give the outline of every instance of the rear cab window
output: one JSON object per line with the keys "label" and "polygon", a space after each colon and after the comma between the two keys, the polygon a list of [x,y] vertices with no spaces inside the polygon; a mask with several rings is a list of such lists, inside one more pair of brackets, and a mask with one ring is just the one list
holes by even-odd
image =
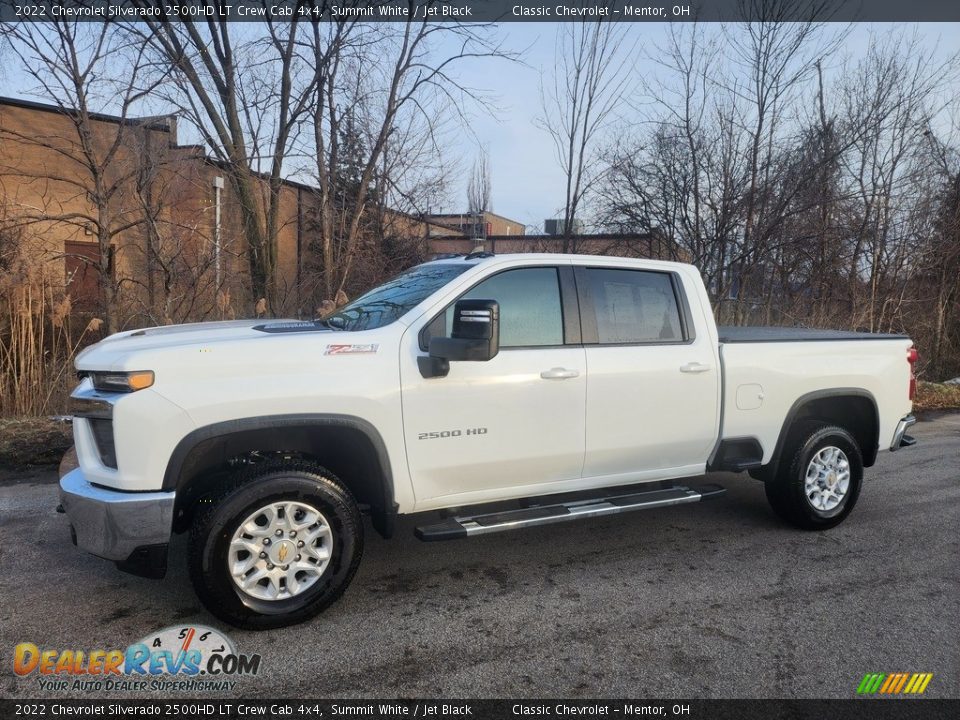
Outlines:
{"label": "rear cab window", "polygon": [[592,303],[596,326],[596,342],[602,345],[682,343],[688,340],[678,291],[682,292],[672,273],[642,270],[584,267],[577,277],[585,279],[586,289]]}

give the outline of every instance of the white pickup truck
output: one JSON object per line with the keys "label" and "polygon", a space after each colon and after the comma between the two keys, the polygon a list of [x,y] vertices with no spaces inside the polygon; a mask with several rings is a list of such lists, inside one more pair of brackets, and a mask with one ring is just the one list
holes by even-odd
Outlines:
{"label": "white pickup truck", "polygon": [[607,257],[537,254],[494,256],[476,253],[420,264],[319,321],[236,321],[152,328],[118,333],[83,351],[75,362],[82,380],[72,396],[78,466],[61,477],[60,496],[76,545],[131,572],[160,578],[165,572],[171,533],[189,532],[189,569],[196,592],[213,615],[240,627],[269,629],[315,616],[344,592],[357,568],[363,548],[364,514],[383,537],[392,535],[397,514],[418,513],[415,533],[421,540],[442,540],[695,501],[722,493],[720,486],[689,483],[709,471],[747,471],[763,483],[774,512],[800,529],[825,529],[841,523],[858,501],[864,468],[874,464],[878,451],[909,445],[916,351],[904,336],[780,328],[716,328],[702,278],[691,265]]}

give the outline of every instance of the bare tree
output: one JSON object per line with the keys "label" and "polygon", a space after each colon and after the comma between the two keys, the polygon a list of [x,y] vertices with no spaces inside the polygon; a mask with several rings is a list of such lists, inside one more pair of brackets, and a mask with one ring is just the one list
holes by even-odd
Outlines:
{"label": "bare tree", "polygon": [[942,375],[960,373],[960,280],[960,157],[954,148],[951,156],[932,138],[933,150],[942,161],[947,181],[935,217],[935,230],[925,268],[925,274],[929,277],[933,296],[932,321],[929,364],[935,373]]}
{"label": "bare tree", "polygon": [[614,117],[624,95],[628,94],[632,67],[633,45],[628,42],[625,26],[600,20],[595,22],[567,23],[559,25],[555,52],[556,64],[551,83],[541,81],[541,114],[537,122],[553,139],[556,159],[564,175],[565,189],[563,212],[563,253],[576,250],[572,237],[582,201],[596,178],[593,155],[604,129]]}
{"label": "bare tree", "polygon": [[910,332],[922,347],[931,344],[929,370],[938,374],[960,366],[956,359],[958,270],[955,236],[956,143],[945,139],[944,103],[956,103],[953,91],[960,67],[957,56],[939,60],[936,51],[900,29],[886,37],[872,37],[868,51],[853,61],[837,64],[835,30],[815,22],[765,29],[764,22],[726,28],[720,45],[716,35],[690,24],[671,31],[670,41],[652,57],[668,79],[652,77],[632,104],[639,121],[618,131],[618,143],[604,152],[604,174],[594,201],[607,228],[651,234],[660,255],[696,262],[716,300],[720,321],[820,325]]}
{"label": "bare tree", "polygon": [[276,288],[277,237],[281,224],[281,191],[287,157],[309,112],[317,76],[324,71],[311,65],[317,58],[302,51],[306,41],[298,13],[285,22],[266,21],[263,32],[246,33],[247,26],[222,19],[195,20],[187,17],[176,23],[150,20],[126,28],[152,50],[158,67],[172,69],[173,91],[161,90],[161,95],[199,132],[207,147],[224,167],[233,190],[238,199],[250,271],[251,308],[263,298],[270,307],[277,305]]}
{"label": "bare tree", "polygon": [[657,233],[702,268],[709,287],[719,300],[734,296],[741,315],[770,292],[770,284],[754,285],[760,276],[751,269],[778,252],[772,237],[792,207],[789,201],[808,178],[793,177],[794,185],[786,187],[782,171],[796,131],[790,113],[816,76],[816,61],[835,52],[840,34],[831,35],[823,22],[829,17],[825,5],[807,2],[805,22],[781,23],[791,6],[788,1],[743,2],[743,12],[760,20],[723,27],[723,42],[696,23],[670,28],[667,43],[649,53],[650,67],[658,67],[666,80],[656,73],[642,80],[639,94],[630,98],[634,121],[617,132],[623,141],[606,152],[607,175],[603,178],[598,199],[609,224],[618,213],[622,221],[634,215],[642,231]]}
{"label": "bare tree", "polygon": [[[141,278],[134,280],[144,287],[145,292],[134,298],[128,309],[128,322],[138,317],[150,325],[161,325],[206,319],[212,316],[224,317],[233,311],[229,290],[216,282],[217,275],[216,266],[226,247],[211,247],[210,237],[204,230],[201,216],[177,212],[173,205],[178,194],[174,189],[188,179],[177,175],[169,162],[156,162],[154,152],[144,152],[133,193],[143,216],[141,247],[137,248],[144,271]],[[207,188],[194,186],[189,189],[201,197],[207,192]]]}
{"label": "bare tree", "polygon": [[[97,274],[102,317],[108,333],[118,330],[118,295],[121,285],[133,279],[115,275],[114,258],[133,231],[144,223],[144,216],[130,198],[130,189],[143,169],[135,147],[143,147],[144,137],[150,133],[152,121],[132,118],[131,110],[163,80],[163,72],[156,75],[152,84],[141,85],[143,70],[147,62],[142,46],[127,41],[112,25],[56,20],[46,24],[22,23],[6,25],[3,32],[19,62],[37,85],[34,92],[56,106],[72,127],[69,135],[48,135],[7,125],[0,126],[0,139],[36,149],[41,155],[58,158],[56,165],[14,164],[0,169],[0,174],[40,188],[38,206],[17,208],[18,223],[43,227],[55,224],[74,228],[81,235],[91,234],[97,239],[97,258],[79,257],[79,261],[91,264]],[[114,113],[106,133],[96,108],[110,108]]]}
{"label": "bare tree", "polygon": [[734,119],[735,102],[716,88],[716,73],[723,74],[723,59],[716,37],[710,37],[702,26],[694,23],[669,26],[666,42],[647,51],[648,68],[658,68],[666,77],[653,72],[642,77],[636,94],[624,98],[631,111],[631,119],[617,128],[617,142],[602,150],[600,181],[590,195],[603,225],[617,232],[643,232],[657,237],[662,256],[697,263],[710,290],[719,298],[726,294],[728,260],[734,246],[742,212],[741,203],[743,140]]}
{"label": "bare tree", "polygon": [[411,17],[402,24],[363,25],[343,23],[314,27],[311,43],[318,58],[326,58],[326,63],[317,62],[316,97],[312,107],[318,192],[317,231],[324,298],[331,299],[344,289],[362,252],[372,211],[379,206],[378,193],[398,190],[397,184],[381,172],[388,170],[396,180],[402,173],[396,163],[401,156],[390,148],[409,147],[418,142],[428,148],[437,147],[438,118],[451,117],[464,122],[466,106],[479,98],[478,91],[463,85],[455,74],[458,65],[467,60],[514,57],[491,39],[492,25],[436,23]]}
{"label": "bare tree", "polygon": [[474,164],[467,186],[467,200],[468,210],[471,215],[478,216],[487,211],[492,209],[491,200],[492,184],[488,153],[484,149]]}

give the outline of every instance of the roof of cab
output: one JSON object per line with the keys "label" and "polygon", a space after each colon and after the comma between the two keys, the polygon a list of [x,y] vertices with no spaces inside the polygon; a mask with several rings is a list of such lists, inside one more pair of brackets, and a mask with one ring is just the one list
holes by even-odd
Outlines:
{"label": "roof of cab", "polygon": [[508,253],[502,254],[482,253],[475,253],[471,255],[459,255],[444,257],[429,261],[429,263],[458,263],[467,262],[471,264],[476,264],[509,261],[530,261],[537,264],[550,263],[565,264],[612,265],[628,267],[633,264],[642,265],[646,267],[660,267],[664,269],[675,269],[679,267],[690,267],[687,263],[659,260],[647,258],[630,258],[617,256],[551,253]]}

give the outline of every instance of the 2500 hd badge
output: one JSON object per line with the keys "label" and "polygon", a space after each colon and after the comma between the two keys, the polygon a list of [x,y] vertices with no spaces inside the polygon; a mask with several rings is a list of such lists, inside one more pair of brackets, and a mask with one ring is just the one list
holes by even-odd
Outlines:
{"label": "2500 hd badge", "polygon": [[447,438],[456,437],[476,435],[486,435],[488,431],[484,426],[477,428],[468,428],[464,430],[454,429],[456,430],[450,430],[419,433],[418,438],[419,440]]}

